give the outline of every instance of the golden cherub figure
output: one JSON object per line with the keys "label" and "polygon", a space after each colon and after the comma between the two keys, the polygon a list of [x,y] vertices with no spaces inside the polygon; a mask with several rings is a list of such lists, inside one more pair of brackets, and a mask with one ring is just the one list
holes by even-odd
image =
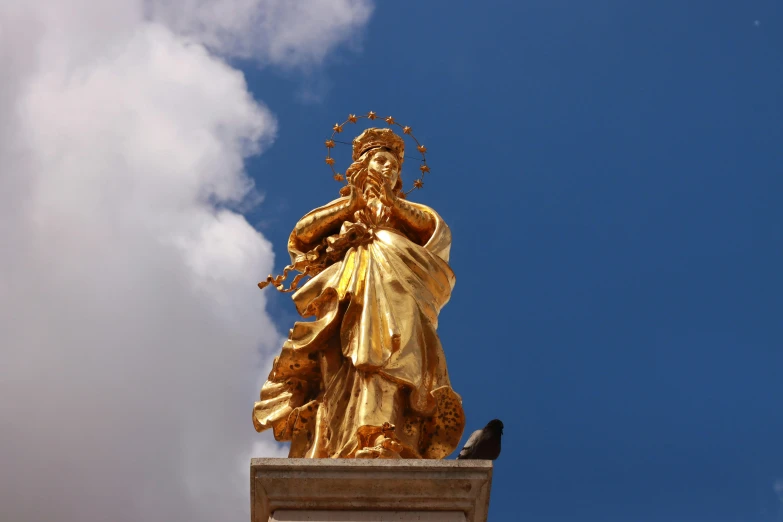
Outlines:
{"label": "golden cherub figure", "polygon": [[[277,441],[291,441],[289,457],[326,458],[444,458],[456,448],[466,424],[460,398],[451,388],[444,353],[436,331],[439,312],[449,299],[456,278],[448,265],[451,235],[443,219],[430,207],[405,200],[401,195],[400,171],[404,158],[404,140],[390,129],[369,128],[353,141],[353,163],[346,173],[348,185],[344,196],[308,213],[296,225],[287,243],[293,264],[287,267],[313,277],[292,295],[299,314],[316,319],[309,322],[295,322],[254,407],[253,421],[257,432],[272,428]],[[259,287],[272,283],[281,289],[282,278],[270,278]]]}

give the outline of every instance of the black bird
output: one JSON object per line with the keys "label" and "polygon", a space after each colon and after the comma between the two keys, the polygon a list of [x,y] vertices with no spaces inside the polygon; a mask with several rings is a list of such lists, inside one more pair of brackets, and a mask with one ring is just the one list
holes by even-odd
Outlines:
{"label": "black bird", "polygon": [[503,423],[498,419],[494,419],[487,424],[483,429],[475,431],[469,438],[465,445],[457,457],[457,459],[476,459],[495,460],[499,456],[501,449],[501,437],[503,433]]}

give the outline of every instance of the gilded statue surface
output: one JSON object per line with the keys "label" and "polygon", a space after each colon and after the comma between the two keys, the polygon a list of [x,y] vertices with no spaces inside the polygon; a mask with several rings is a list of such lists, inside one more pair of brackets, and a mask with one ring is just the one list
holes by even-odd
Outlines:
{"label": "gilded statue surface", "polygon": [[[277,441],[291,441],[289,458],[444,458],[456,448],[466,424],[460,398],[451,388],[444,353],[437,332],[438,314],[449,299],[456,279],[448,264],[451,236],[448,226],[432,208],[404,199],[400,174],[404,158],[404,140],[390,129],[369,128],[353,141],[352,166],[346,171],[347,185],[339,198],[306,214],[295,226],[287,243],[292,263],[287,269],[301,272],[292,287],[305,275],[311,278],[291,296],[300,315],[312,321],[295,322],[253,409],[253,422],[257,431],[272,429]],[[283,276],[270,278],[259,287],[271,283],[281,289]]]}

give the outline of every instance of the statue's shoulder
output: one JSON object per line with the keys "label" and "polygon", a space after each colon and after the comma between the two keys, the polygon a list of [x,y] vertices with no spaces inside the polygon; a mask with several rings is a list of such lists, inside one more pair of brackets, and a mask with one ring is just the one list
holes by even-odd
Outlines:
{"label": "statue's shoulder", "polygon": [[436,222],[441,226],[448,228],[445,222],[440,214],[431,207],[422,203],[418,203],[410,200],[406,200],[406,202],[418,210],[426,213],[434,217]]}
{"label": "statue's shoulder", "polygon": [[436,211],[431,207],[425,204],[405,199],[406,203],[412,206],[417,209],[434,215],[438,215]]}

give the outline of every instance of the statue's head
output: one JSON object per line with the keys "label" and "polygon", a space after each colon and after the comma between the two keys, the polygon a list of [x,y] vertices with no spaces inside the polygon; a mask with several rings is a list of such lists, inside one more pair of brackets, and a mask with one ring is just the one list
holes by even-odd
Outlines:
{"label": "statue's head", "polygon": [[368,152],[377,149],[385,149],[394,154],[400,164],[403,162],[405,145],[403,138],[396,134],[389,128],[368,128],[353,140],[353,161],[355,162]]}
{"label": "statue's head", "polygon": [[349,184],[359,187],[363,186],[369,174],[378,179],[387,179],[396,193],[402,190],[402,181],[400,175],[401,167],[404,160],[404,140],[390,129],[371,128],[366,130],[353,140],[353,164],[347,169],[346,174]]}

